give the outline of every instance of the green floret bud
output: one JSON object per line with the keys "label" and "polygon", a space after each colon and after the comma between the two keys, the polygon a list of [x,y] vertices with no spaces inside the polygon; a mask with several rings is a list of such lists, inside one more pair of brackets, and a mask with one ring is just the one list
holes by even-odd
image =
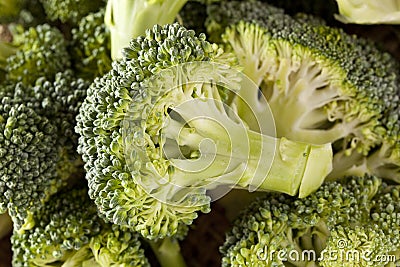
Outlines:
{"label": "green floret bud", "polygon": [[[328,182],[324,183],[316,192],[302,199],[296,199],[288,196],[269,193],[250,204],[235,221],[232,230],[228,233],[224,244],[220,249],[223,256],[222,266],[372,266],[375,262],[366,258],[393,253],[399,246],[394,240],[398,235],[388,233],[378,224],[373,222],[371,215],[375,197],[380,194],[383,186],[380,179],[370,176],[364,177],[344,177],[342,181]],[[335,264],[334,256],[338,257]],[[361,258],[347,258],[357,256]]]}
{"label": "green floret bud", "polygon": [[117,266],[149,266],[137,234],[121,230],[118,226],[105,224],[103,220],[98,216],[96,207],[90,200],[85,189],[76,188],[71,190],[58,193],[51,198],[45,207],[36,212],[32,218],[36,221],[35,227],[22,233],[14,232],[12,236],[13,266],[92,266],[96,267]]}
{"label": "green floret bud", "polygon": [[92,12],[99,10],[99,7],[105,6],[105,0],[44,0],[39,0],[43,6],[48,19],[53,21],[58,20],[64,23],[69,22],[73,24],[77,24],[83,17]]}
{"label": "green floret bud", "polygon": [[111,34],[112,59],[116,59],[121,57],[122,49],[128,46],[131,39],[143,35],[147,29],[151,29],[155,25],[163,25],[173,23],[182,7],[188,0],[108,0],[106,9],[105,22]]}
{"label": "green floret bud", "polygon": [[327,241],[325,250],[321,253],[319,265],[325,267],[345,266],[344,267],[358,266],[362,267],[367,266],[386,266],[387,262],[383,261],[378,260],[398,248],[392,244],[385,233],[374,225],[364,225],[366,226],[345,227],[339,226],[331,230],[330,235]]}
{"label": "green floret bud", "polygon": [[[78,149],[85,161],[91,196],[107,220],[120,225],[127,225],[149,239],[175,235],[179,224],[191,224],[199,211],[208,213],[211,198],[205,193],[219,185],[237,185],[244,188],[281,191],[289,194],[306,196],[316,189],[330,170],[331,154],[330,146],[318,146],[282,139],[278,139],[249,130],[224,102],[224,97],[238,88],[238,75],[225,65],[215,64],[223,60],[229,63],[229,56],[223,55],[218,47],[207,42],[202,34],[197,37],[194,32],[176,24],[163,26],[156,26],[144,36],[132,40],[129,47],[124,50],[124,58],[114,63],[111,71],[101,78],[95,80],[88,92],[88,97],[81,108],[76,129],[81,136]],[[320,158],[318,162],[310,158]],[[217,84],[225,83],[226,87]]]}
{"label": "green floret bud", "polygon": [[33,110],[22,104],[13,104],[9,97],[6,96],[1,98],[0,111],[0,156],[1,160],[0,169],[1,176],[0,185],[1,196],[0,205],[0,213],[8,211],[13,220],[15,229],[29,228],[31,226],[30,217],[31,213],[43,205],[44,201],[62,185],[61,180],[57,179],[56,172],[57,153],[56,144],[56,129],[46,118],[39,115]]}
{"label": "green floret bud", "polygon": [[57,29],[46,24],[30,28],[22,33],[20,28],[14,35],[12,43],[6,43],[0,44],[3,51],[0,55],[0,69],[6,70],[6,79],[13,82],[21,82],[27,85],[31,85],[40,77],[45,77],[50,78],[58,72],[63,70],[70,65],[66,42],[61,32]]}
{"label": "green floret bud", "polygon": [[111,68],[111,47],[110,34],[104,23],[104,16],[105,10],[103,9],[95,13],[91,13],[80,20],[77,28],[72,29],[72,44],[70,45],[70,49],[72,56],[72,63],[79,76],[92,81],[95,77],[105,75]]}

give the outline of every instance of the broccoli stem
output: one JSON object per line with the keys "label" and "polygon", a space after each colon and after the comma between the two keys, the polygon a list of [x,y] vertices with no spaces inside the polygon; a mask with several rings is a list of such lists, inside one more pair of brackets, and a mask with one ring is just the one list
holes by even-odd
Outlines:
{"label": "broccoli stem", "polygon": [[180,251],[180,247],[178,242],[176,239],[167,238],[156,241],[148,241],[161,266],[162,267],[186,267],[185,261]]}
{"label": "broccoli stem", "polygon": [[180,10],[187,1],[188,0],[157,0],[153,1],[145,0],[108,0],[105,16],[105,25],[109,28],[111,35],[111,55],[112,59],[116,59],[120,57],[123,48],[128,46],[131,39],[145,34],[145,31],[157,24],[162,25],[172,23],[175,19]]}
{"label": "broccoli stem", "polygon": [[[223,105],[214,99],[191,100],[182,105],[174,107],[171,119],[165,129],[166,138],[174,141],[165,143],[177,142],[179,149],[172,145],[164,146],[164,152],[175,167],[176,183],[182,186],[195,186],[197,181],[203,181],[209,178],[210,185],[220,184],[237,185],[242,188],[247,188],[251,191],[260,190],[271,190],[294,195],[298,193],[300,197],[304,197],[318,188],[332,168],[332,152],[330,144],[318,145],[293,141],[283,138],[277,138],[259,133],[250,129],[240,122],[238,118],[232,118],[224,109]],[[186,154],[182,160],[182,151]]]}

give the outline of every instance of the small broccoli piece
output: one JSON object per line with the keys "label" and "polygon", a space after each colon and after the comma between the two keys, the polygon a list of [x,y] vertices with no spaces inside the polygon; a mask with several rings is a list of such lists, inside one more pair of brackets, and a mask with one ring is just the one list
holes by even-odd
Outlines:
{"label": "small broccoli piece", "polygon": [[62,23],[69,22],[73,24],[77,24],[82,18],[92,12],[98,11],[100,8],[105,6],[105,0],[44,0],[40,0],[43,6],[48,19],[54,21],[59,19]]}
{"label": "small broccoli piece", "polygon": [[53,196],[42,209],[36,211],[32,219],[36,222],[34,228],[21,232],[14,232],[11,238],[13,254],[13,266],[92,266],[96,267],[119,266],[150,266],[145,255],[138,234],[123,230],[118,226],[107,224],[98,216],[96,207],[89,199],[86,188],[82,189],[77,188],[59,193]]}
{"label": "small broccoli piece", "polygon": [[369,24],[400,24],[400,4],[398,1],[394,0],[376,1],[378,0],[357,1],[353,0],[336,0],[338,5],[339,11],[339,15],[336,15],[335,18],[344,23]]}
{"label": "small broccoli piece", "polygon": [[104,23],[104,15],[105,9],[102,9],[95,13],[91,13],[80,20],[78,27],[72,29],[72,41],[70,48],[73,66],[79,76],[89,80],[94,80],[95,77],[105,75],[111,68],[111,44],[109,32]]}
{"label": "small broccoli piece", "polygon": [[2,96],[0,106],[0,156],[1,160],[0,169],[1,176],[0,185],[0,213],[8,212],[12,218],[16,229],[31,228],[30,216],[32,211],[43,205],[43,202],[61,186],[61,180],[56,177],[56,168],[55,159],[57,159],[56,138],[56,128],[44,117],[39,115],[32,109],[23,104],[14,104],[8,96]]}
{"label": "small broccoli piece", "polygon": [[27,85],[31,85],[40,77],[45,77],[50,78],[58,72],[68,68],[70,64],[67,49],[67,45],[61,32],[57,29],[46,24],[32,27],[25,31],[20,28],[16,28],[13,32],[12,42],[0,41],[0,69],[6,72],[6,79],[13,82],[22,82]]}
{"label": "small broccoli piece", "polygon": [[71,70],[56,74],[53,81],[48,81],[44,78],[40,78],[35,82],[35,86],[26,86],[21,83],[1,86],[2,98],[0,103],[1,113],[1,137],[0,147],[2,162],[1,167],[3,171],[2,187],[1,211],[6,213],[6,208],[13,219],[16,229],[25,229],[33,226],[30,220],[30,214],[44,203],[50,196],[68,183],[74,183],[73,178],[80,175],[83,179],[83,162],[77,151],[78,136],[73,130],[76,123],[75,117],[82,102],[86,95],[86,91],[89,84],[84,80],[75,78]]}
{"label": "small broccoli piece", "polygon": [[[398,205],[397,199],[386,197],[388,207],[375,203],[384,196],[382,192],[383,185],[381,179],[371,176],[364,177],[346,177],[342,180],[324,183],[317,191],[303,199],[298,199],[285,195],[280,195],[268,193],[263,197],[253,202],[239,217],[234,223],[233,229],[228,233],[224,245],[220,248],[223,255],[222,266],[324,266],[328,267],[351,266],[385,266],[387,262],[375,262],[376,256],[395,253],[400,247],[398,236],[399,227],[392,218],[397,218],[397,212],[393,213],[392,205]],[[385,208],[385,212],[381,212],[377,207]],[[394,231],[387,231],[390,227]],[[357,258],[345,258],[352,256]]]}
{"label": "small broccoli piece", "polygon": [[[87,173],[86,177],[89,182],[90,194],[107,220],[120,225],[127,225],[147,238],[157,238],[176,234],[179,224],[190,224],[197,216],[196,211],[209,212],[210,197],[206,195],[206,190],[221,184],[237,185],[244,188],[260,186],[263,190],[273,190],[305,196],[316,189],[322,181],[314,179],[317,172],[323,178],[330,171],[331,149],[329,145],[318,146],[282,139],[278,139],[249,130],[238,117],[223,104],[224,88],[214,83],[207,83],[217,80],[229,83],[229,88],[237,88],[236,80],[229,67],[212,63],[222,62],[230,63],[229,55],[224,55],[218,47],[207,42],[203,34],[198,36],[177,24],[163,26],[156,26],[145,35],[132,40],[122,59],[113,63],[113,69],[103,77],[96,79],[89,89],[87,97],[81,108],[76,129],[80,136],[78,150],[82,155]],[[272,158],[276,146],[276,156]],[[271,170],[267,164],[272,164]]]}
{"label": "small broccoli piece", "polygon": [[[225,24],[227,29],[222,38],[225,43],[237,56],[245,74],[249,76],[258,86],[267,100],[275,119],[277,130],[277,135],[304,142],[326,143],[331,142],[334,148],[334,167],[331,177],[340,177],[345,174],[361,175],[369,173],[380,176],[381,172],[375,172],[373,167],[364,168],[362,162],[381,145],[392,137],[391,142],[397,138],[388,129],[393,122],[398,120],[398,114],[392,111],[398,104],[398,63],[392,56],[380,50],[371,42],[345,33],[340,29],[327,26],[315,19],[310,23],[310,17],[298,16],[293,18],[263,3],[231,1],[209,9],[209,29],[211,33],[218,24],[222,29]],[[258,90],[249,91],[244,93],[253,106],[260,106],[261,111],[267,107],[259,104]],[[247,116],[247,110],[239,108],[238,113],[251,127],[252,123]],[[399,179],[396,173],[381,178]],[[266,12],[270,16],[258,15]],[[262,5],[266,11],[260,12]]]}
{"label": "small broccoli piece", "polygon": [[130,40],[144,34],[146,30],[151,28],[156,24],[161,25],[173,23],[182,7],[188,0],[108,0],[105,17],[105,22],[111,34],[111,55],[113,60],[121,57],[122,50],[124,47],[128,47]]}

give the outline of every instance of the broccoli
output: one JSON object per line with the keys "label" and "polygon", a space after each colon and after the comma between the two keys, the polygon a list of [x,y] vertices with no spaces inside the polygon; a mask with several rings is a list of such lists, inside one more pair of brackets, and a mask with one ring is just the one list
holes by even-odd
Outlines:
{"label": "broccoli", "polygon": [[57,28],[45,24],[32,27],[25,31],[20,27],[15,27],[11,29],[12,37],[12,43],[5,40],[0,40],[0,69],[6,73],[6,79],[13,82],[21,82],[27,85],[31,85],[40,77],[45,77],[49,78],[53,77],[56,73],[64,70],[70,66],[69,56],[67,50],[67,44],[62,34]]}
{"label": "broccoli", "polygon": [[11,238],[13,254],[13,266],[97,266],[101,267],[116,266],[150,266],[146,257],[138,234],[130,232],[115,225],[106,224],[98,215],[96,207],[88,197],[86,188],[75,188],[58,193],[50,198],[46,206],[34,213],[33,219],[36,223],[34,228],[21,232],[14,231]]}
{"label": "broccoli", "polygon": [[[350,266],[384,266],[388,263],[375,261],[380,256],[395,253],[400,248],[398,218],[398,185],[391,190],[397,192],[389,195],[385,192],[388,186],[379,178],[372,176],[365,177],[346,177],[342,180],[324,183],[317,191],[303,199],[296,199],[286,195],[269,193],[250,204],[235,221],[232,229],[226,236],[225,244],[220,248],[223,255],[222,266],[323,266],[327,267]],[[345,258],[351,254],[354,258]]]}
{"label": "broccoli", "polygon": [[[124,49],[124,58],[113,62],[113,69],[101,78],[97,78],[88,90],[88,95],[81,107],[76,130],[80,135],[78,150],[85,162],[86,176],[90,189],[89,193],[106,219],[116,224],[125,225],[151,239],[175,235],[180,224],[191,224],[198,211],[209,212],[210,197],[206,195],[206,190],[214,188],[219,184],[237,185],[243,188],[259,187],[264,190],[274,190],[304,196],[315,190],[331,168],[331,145],[314,145],[276,138],[249,130],[237,116],[223,102],[239,84],[237,73],[217,62],[229,63],[231,56],[222,52],[218,47],[207,42],[203,34],[198,35],[178,24],[156,26],[144,35],[132,40],[128,48]],[[227,83],[227,90],[217,83]],[[273,157],[275,146],[277,155]],[[284,177],[294,177],[288,181]]]}
{"label": "broccoli", "polygon": [[[359,157],[365,160],[383,141],[386,136],[394,136],[388,132],[388,124],[398,120],[398,114],[393,113],[398,101],[398,63],[392,56],[380,50],[372,43],[366,40],[347,34],[341,29],[330,27],[315,20],[310,23],[310,18],[298,17],[294,18],[264,3],[231,1],[222,3],[209,9],[208,27],[211,34],[217,29],[226,29],[221,41],[237,56],[245,74],[252,78],[266,98],[275,119],[278,137],[284,136],[292,140],[318,143],[316,144],[332,143],[334,150],[334,164],[332,177],[342,177],[341,163],[348,170],[353,169],[354,173],[347,174],[361,175],[366,172],[378,175],[372,168],[351,168],[359,165]],[[245,98],[254,103],[258,103],[258,90],[247,90]],[[246,118],[246,109],[239,108],[238,113],[252,126],[252,121]],[[397,180],[398,176],[392,175],[386,178]]]}
{"label": "broccoli", "polygon": [[108,0],[105,17],[105,22],[111,34],[111,54],[113,59],[121,58],[121,53],[123,48],[128,46],[131,39],[139,36],[145,34],[146,29],[152,28],[156,24],[162,25],[175,22],[174,21],[179,12],[187,0],[115,0]]}
{"label": "broccoli", "polygon": [[91,13],[80,20],[78,27],[72,29],[72,41],[70,47],[70,52],[72,59],[72,64],[79,76],[89,80],[94,80],[95,77],[105,75],[111,68],[111,45],[109,32],[104,23],[104,15],[105,9],[102,9],[95,13]]}
{"label": "broccoli", "polygon": [[98,11],[100,7],[105,6],[105,0],[44,0],[39,0],[42,4],[48,19],[52,21],[59,20],[64,23],[68,22],[74,25],[78,23],[82,18],[92,12]]}
{"label": "broccoli", "polygon": [[27,86],[21,83],[4,85],[0,87],[1,100],[0,105],[0,146],[1,170],[2,178],[0,184],[0,213],[8,212],[12,218],[16,229],[21,230],[32,227],[31,216],[32,212],[43,205],[48,198],[66,184],[72,182],[71,178],[77,176],[82,173],[83,163],[81,157],[76,151],[79,136],[72,130],[76,124],[75,119],[79,108],[86,94],[88,83],[84,80],[75,78],[71,70],[56,74],[52,82],[43,77],[36,80],[35,86]]}
{"label": "broccoli", "polygon": [[339,11],[339,15],[336,15],[335,18],[344,23],[369,24],[400,24],[400,4],[398,1],[394,0],[379,1],[375,0],[360,1],[350,0],[336,0],[338,5]]}
{"label": "broccoli", "polygon": [[39,115],[32,109],[23,104],[13,104],[9,97],[2,97],[0,107],[0,156],[1,160],[0,171],[1,175],[0,188],[0,213],[5,213],[7,210],[13,220],[14,224],[17,229],[30,227],[30,217],[31,211],[41,205],[43,201],[56,191],[61,185],[61,180],[55,178],[56,166],[53,159],[57,158],[56,139],[56,128],[44,117]]}

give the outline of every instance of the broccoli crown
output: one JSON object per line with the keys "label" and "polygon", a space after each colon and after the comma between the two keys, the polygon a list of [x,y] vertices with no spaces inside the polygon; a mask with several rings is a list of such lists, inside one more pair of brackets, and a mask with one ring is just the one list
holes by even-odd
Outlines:
{"label": "broccoli crown", "polygon": [[29,217],[32,211],[43,205],[44,201],[61,186],[61,180],[57,179],[56,174],[56,170],[55,159],[57,159],[56,141],[57,137],[56,128],[51,124],[47,118],[39,115],[32,109],[23,104],[17,104],[13,103],[11,98],[7,96],[1,97],[0,112],[0,156],[1,160],[0,169],[1,176],[0,187],[1,194],[0,207],[0,213],[4,213],[7,209],[13,220],[15,229],[25,228],[30,226]]}
{"label": "broccoli crown", "polygon": [[[146,79],[161,69],[184,62],[208,60],[216,55],[212,46],[204,40],[204,36],[195,36],[193,31],[189,31],[177,24],[161,27],[157,26],[147,32],[146,35],[132,40],[129,46],[124,52],[124,58],[114,63],[111,71],[101,78],[97,78],[88,91],[88,96],[84,102],[77,118],[78,123],[76,129],[80,135],[78,151],[82,154],[87,172],[86,176],[90,189],[89,193],[107,220],[120,225],[126,225],[140,232],[147,237],[155,237],[171,235],[176,233],[180,222],[190,223],[196,216],[196,210],[208,211],[208,204],[203,204],[192,208],[175,206],[157,201],[140,186],[132,175],[126,162],[121,125],[133,99],[137,99],[137,105],[141,104],[139,98],[147,97],[141,85]],[[137,106],[138,110],[146,106]]]}
{"label": "broccoli crown", "polygon": [[60,20],[62,22],[69,22],[73,24],[77,24],[82,18],[91,12],[94,12],[100,9],[98,8],[106,5],[104,0],[62,0],[64,1],[56,0],[39,0],[42,4],[48,19],[52,20],[52,21],[56,20]]}
{"label": "broccoli crown", "polygon": [[[223,256],[223,266],[288,266],[308,263],[314,266],[354,266],[356,260],[358,266],[385,266],[386,262],[376,262],[377,256],[395,253],[399,248],[398,231],[399,231],[397,210],[393,207],[398,205],[398,188],[394,189],[391,194],[385,193],[386,184],[382,184],[381,179],[371,176],[364,177],[346,177],[342,180],[324,183],[317,191],[303,199],[296,199],[287,196],[268,193],[263,197],[253,202],[234,223],[234,227],[227,235],[225,243],[221,248]],[[354,252],[358,258],[349,259],[344,256]],[[313,251],[305,258],[301,258],[303,251]],[[369,253],[366,258],[364,253]],[[298,259],[295,255],[301,255]]]}
{"label": "broccoli crown", "polygon": [[[342,151],[345,156],[358,152],[364,157],[382,143],[382,136],[388,136],[386,121],[398,121],[398,114],[392,111],[398,104],[398,62],[387,53],[382,51],[369,41],[346,33],[340,29],[328,26],[311,17],[298,16],[294,18],[264,3],[231,1],[226,2],[209,9],[208,25],[211,33],[216,25],[226,29],[221,39],[237,56],[245,74],[252,78],[266,97],[275,119],[278,136],[284,136],[293,140],[320,143],[333,142],[335,152]],[[257,16],[259,10],[258,6],[271,11],[268,16],[261,14]],[[397,179],[394,174],[388,178]],[[378,175],[378,172],[366,171]]]}
{"label": "broccoli crown", "polygon": [[102,76],[111,69],[111,45],[109,32],[104,23],[104,14],[105,10],[103,9],[95,13],[91,13],[81,19],[77,27],[72,30],[72,42],[70,46],[70,49],[72,57],[72,63],[78,74],[81,77],[91,80],[98,76]]}
{"label": "broccoli crown", "polygon": [[32,229],[21,232],[14,232],[12,236],[13,266],[55,266],[91,266],[149,266],[137,234],[122,230],[117,226],[108,225],[98,216],[96,207],[88,197],[86,189],[75,188],[61,192],[53,196],[45,206],[34,213],[33,219],[36,223]]}
{"label": "broccoli crown", "polygon": [[40,77],[45,77],[50,78],[58,72],[68,68],[70,64],[68,55],[66,42],[61,32],[57,29],[46,24],[35,26],[25,31],[14,34],[12,43],[8,43],[4,42],[0,44],[3,51],[0,54],[0,63],[2,63],[0,68],[6,71],[6,79],[15,82],[22,82],[27,85],[32,84]]}
{"label": "broccoli crown", "polygon": [[33,210],[41,206],[46,199],[60,188],[71,178],[82,172],[82,160],[76,150],[78,141],[78,135],[72,131],[76,123],[75,118],[81,103],[86,95],[88,83],[81,79],[76,79],[71,70],[56,74],[53,81],[48,81],[43,77],[38,79],[34,86],[26,86],[21,83],[15,84],[3,85],[1,89],[2,95],[1,105],[2,110],[1,119],[2,129],[1,156],[4,160],[2,164],[3,182],[2,189],[4,193],[2,201],[2,213],[8,206],[9,212],[15,223],[17,229],[31,227],[29,216]]}

